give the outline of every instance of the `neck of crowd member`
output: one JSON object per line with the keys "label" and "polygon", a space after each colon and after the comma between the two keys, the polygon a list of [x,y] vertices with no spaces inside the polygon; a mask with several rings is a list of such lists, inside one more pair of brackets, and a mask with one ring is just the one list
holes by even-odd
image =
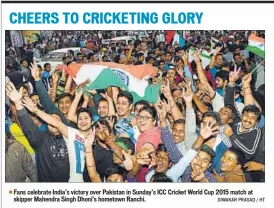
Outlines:
{"label": "neck of crowd member", "polygon": [[87,129],[89,130],[83,131],[79,130],[82,135],[84,135],[85,140],[90,134],[90,129],[92,128]]}
{"label": "neck of crowd member", "polygon": [[129,117],[130,116],[130,112],[128,112],[128,113],[122,116],[119,116],[119,119],[124,119]]}

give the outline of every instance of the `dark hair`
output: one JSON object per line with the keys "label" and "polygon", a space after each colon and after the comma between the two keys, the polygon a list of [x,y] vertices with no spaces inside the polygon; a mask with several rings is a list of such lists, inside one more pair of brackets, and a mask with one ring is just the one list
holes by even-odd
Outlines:
{"label": "dark hair", "polygon": [[176,53],[184,49],[181,47],[177,47],[175,50]]}
{"label": "dark hair", "polygon": [[111,175],[116,174],[121,175],[124,181],[127,179],[127,171],[123,168],[117,165],[113,165],[113,166],[108,167],[105,173],[105,175],[106,179],[110,177]]}
{"label": "dark hair", "polygon": [[141,108],[139,112],[139,113],[143,111],[147,111],[152,117],[153,120],[157,120],[157,113],[156,109],[152,106],[145,106]]}
{"label": "dark hair", "polygon": [[233,147],[231,147],[228,149],[226,150],[229,151],[235,154],[237,158],[237,164],[241,165],[243,167],[246,162],[245,156],[244,156],[243,152],[239,150],[232,146]]}
{"label": "dark hair", "polygon": [[156,172],[151,178],[151,182],[173,182],[166,174],[162,173],[158,173]]}
{"label": "dark hair", "polygon": [[240,56],[240,54],[235,54],[234,52],[233,57],[234,61],[235,59],[236,56]]}
{"label": "dark hair", "polygon": [[204,105],[208,107],[208,111],[211,112],[213,111],[213,107],[211,103],[205,102]]}
{"label": "dark hair", "polygon": [[106,58],[108,59],[108,56],[106,55],[105,54],[102,58],[103,61],[105,57]]}
{"label": "dark hair", "polygon": [[78,51],[77,56],[82,55],[80,51],[79,53]]}
{"label": "dark hair", "polygon": [[225,104],[224,108],[225,107],[230,109],[232,113],[232,117],[231,117],[233,121],[237,116],[238,115],[236,110],[234,109],[232,105],[228,104]]}
{"label": "dark hair", "polygon": [[22,59],[20,62],[21,65],[24,61],[28,62],[27,61],[26,59]]}
{"label": "dark hair", "polygon": [[159,63],[164,63],[165,65],[165,61],[164,60],[160,60],[158,63],[159,66],[161,64]]}
{"label": "dark hair", "polygon": [[114,62],[117,63],[119,63],[120,59],[120,55],[116,55],[114,58]]}
{"label": "dark hair", "polygon": [[215,112],[212,112],[208,111],[210,112],[205,112],[202,117],[202,121],[205,117],[213,117],[216,121],[218,125],[221,125],[221,122],[219,114]]}
{"label": "dark hair", "polygon": [[82,108],[78,110],[76,114],[77,116],[77,121],[78,123],[79,115],[84,112],[88,113],[88,114],[91,118],[92,121],[92,115],[90,111],[86,108]]}
{"label": "dark hair", "polygon": [[218,77],[222,79],[223,81],[227,81],[225,80],[229,81],[229,72],[228,71],[220,70],[220,71],[216,73],[216,79]]}
{"label": "dark hair", "polygon": [[176,102],[177,107],[179,108],[180,112],[183,112],[183,106],[180,102]]}
{"label": "dark hair", "polygon": [[144,100],[140,100],[138,101],[134,104],[134,108],[136,108],[137,105],[150,106],[148,101]]}
{"label": "dark hair", "polygon": [[213,149],[206,144],[203,144],[200,149],[200,151],[201,151],[205,152],[211,156],[211,161],[216,155]]}
{"label": "dark hair", "polygon": [[159,152],[168,152],[168,151],[164,144],[159,144],[156,150],[156,154]]}
{"label": "dark hair", "polygon": [[72,95],[69,93],[63,93],[59,95],[56,97],[56,103],[57,103],[62,99],[66,97],[67,97],[71,98],[69,99],[72,100]]}
{"label": "dark hair", "polygon": [[69,53],[73,56],[74,56],[74,51],[72,50],[68,50]]}
{"label": "dark hair", "polygon": [[175,59],[175,63],[177,63],[179,61],[183,61],[181,57],[176,56]]}
{"label": "dark hair", "polygon": [[133,103],[133,98],[132,94],[126,91],[119,93],[117,97],[117,99],[121,97],[126,97],[127,98],[130,105]]}
{"label": "dark hair", "polygon": [[116,137],[115,143],[118,142],[120,142],[124,144],[127,148],[128,150],[129,148],[132,152],[131,155],[134,155],[135,151],[135,146],[134,142],[130,139],[125,137],[118,137],[117,139]]}
{"label": "dark hair", "polygon": [[259,108],[255,105],[248,105],[246,106],[245,106],[242,112],[242,116],[245,112],[250,113],[254,113],[257,117],[257,121],[260,119],[261,113]]}
{"label": "dark hair", "polygon": [[108,100],[102,97],[98,102],[98,103],[103,102],[108,102]]}
{"label": "dark hair", "polygon": [[138,48],[136,47],[138,46],[142,43],[141,42],[140,40],[135,40],[134,43],[134,48]]}
{"label": "dark hair", "polygon": [[44,65],[44,69],[47,65],[50,65],[50,63],[45,63]]}
{"label": "dark hair", "polygon": [[166,54],[167,55],[168,53],[171,57],[171,52],[167,51]]}
{"label": "dark hair", "polygon": [[136,55],[136,58],[140,58],[140,57],[144,56],[144,53],[140,52],[139,51]]}
{"label": "dark hair", "polygon": [[179,120],[175,120],[173,124],[173,126],[177,124],[185,124],[185,119],[177,119]]}
{"label": "dark hair", "polygon": [[148,57],[150,56],[146,57],[146,62],[147,64],[150,60],[154,60],[154,58],[152,57]]}
{"label": "dark hair", "polygon": [[40,96],[36,93],[33,93],[29,95],[30,98],[34,96],[38,96],[38,97]]}

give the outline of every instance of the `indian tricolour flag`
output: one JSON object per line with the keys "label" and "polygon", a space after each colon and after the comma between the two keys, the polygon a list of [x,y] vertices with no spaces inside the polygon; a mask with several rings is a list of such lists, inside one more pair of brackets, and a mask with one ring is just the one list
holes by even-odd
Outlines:
{"label": "indian tricolour flag", "polygon": [[[200,51],[200,57],[202,65],[204,69],[209,65],[211,60],[211,56],[210,56],[202,51],[201,53]],[[195,59],[194,58],[193,54],[195,51],[194,47],[191,47],[189,50],[189,60],[187,61],[191,62]]]}
{"label": "indian tricolour flag", "polygon": [[261,38],[255,35],[256,34],[251,34],[249,37],[248,41],[248,45],[247,50],[248,50],[259,56],[264,58],[264,40],[265,42],[264,38]]}
{"label": "indian tricolour flag", "polygon": [[101,89],[105,89],[111,86],[115,86],[132,93],[134,99],[134,103],[140,100],[145,100],[149,102],[156,103],[157,101],[160,89],[160,84],[156,85],[149,85],[147,79],[156,75],[157,75],[157,69],[152,66],[147,64],[134,66],[135,65],[128,65],[118,64],[110,62],[97,62],[99,63],[87,64],[82,64],[72,63],[68,66],[66,70],[73,78],[77,85],[78,85],[89,79],[90,83],[85,87],[86,90]]}

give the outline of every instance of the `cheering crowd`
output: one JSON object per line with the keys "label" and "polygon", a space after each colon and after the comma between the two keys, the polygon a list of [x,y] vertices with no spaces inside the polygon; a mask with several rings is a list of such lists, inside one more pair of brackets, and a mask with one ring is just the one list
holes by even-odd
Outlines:
{"label": "cheering crowd", "polygon": [[[52,32],[50,37],[41,35],[38,41],[23,46],[18,53],[7,43],[5,65],[6,79],[5,122],[6,126],[5,137],[5,174],[6,182],[264,182],[265,174],[265,141],[264,122],[265,106],[264,79],[259,74],[259,70],[264,70],[264,63],[261,58],[247,50],[248,37],[253,31],[189,31],[184,44],[167,40],[166,31],[153,31],[142,37],[137,37],[127,43],[119,43],[114,46],[102,45],[102,39],[114,37],[117,33],[102,31],[69,31],[65,34]],[[65,69],[53,69],[50,63],[40,65],[35,61],[49,51],[59,48],[75,46],[92,50],[88,55],[82,51],[76,54],[69,50],[63,58],[63,65],[68,66],[74,62],[82,64],[101,62],[112,62],[128,65],[139,65],[150,64],[158,69],[157,75],[148,79],[150,85],[161,84],[158,101],[154,104],[144,100],[135,101],[131,93],[111,85],[107,89],[85,90],[88,80],[77,86],[70,74]],[[207,67],[202,60],[202,53],[210,57]],[[256,35],[264,38],[264,31],[256,31]],[[126,35],[127,31],[117,32]]]}

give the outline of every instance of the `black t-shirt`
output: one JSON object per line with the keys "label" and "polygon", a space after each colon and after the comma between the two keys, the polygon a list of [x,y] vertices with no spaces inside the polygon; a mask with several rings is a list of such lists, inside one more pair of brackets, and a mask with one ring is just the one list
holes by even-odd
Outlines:
{"label": "black t-shirt", "polygon": [[16,87],[22,85],[23,81],[23,74],[19,71],[18,71],[12,70],[14,71],[11,71],[6,75],[14,85]]}
{"label": "black t-shirt", "polygon": [[[113,161],[112,152],[110,149],[106,149],[101,146],[98,143],[93,146],[94,161],[95,159],[96,169],[97,171],[100,176],[101,180],[104,181],[104,179],[107,168],[114,165]],[[87,167],[85,161],[85,165],[83,173],[83,180],[86,182],[91,182],[91,181],[89,177]]]}

